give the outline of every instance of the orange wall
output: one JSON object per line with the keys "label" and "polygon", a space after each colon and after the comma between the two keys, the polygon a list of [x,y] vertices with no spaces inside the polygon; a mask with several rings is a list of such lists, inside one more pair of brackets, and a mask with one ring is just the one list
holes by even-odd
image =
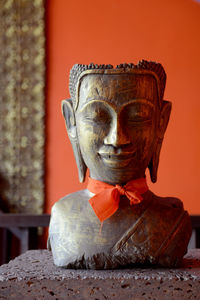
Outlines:
{"label": "orange wall", "polygon": [[192,0],[86,0],[82,1],[68,0],[60,0],[56,1],[48,1],[47,6],[47,144],[46,153],[47,171],[46,175],[47,191],[46,211],[50,212],[51,205],[64,195],[85,187],[85,185],[78,183],[78,177],[70,143],[66,133],[60,107],[61,100],[69,96],[68,87],[68,73],[74,63],[106,63],[116,64],[126,62],[136,62],[140,59],[152,60],[162,63],[168,76],[165,94],[165,99],[173,101],[173,109],[162,150],[158,178],[158,183],[149,185],[153,191],[162,196],[176,196],[183,200],[186,209],[193,214],[200,214],[200,141],[199,137],[200,127],[200,12],[200,4]]}

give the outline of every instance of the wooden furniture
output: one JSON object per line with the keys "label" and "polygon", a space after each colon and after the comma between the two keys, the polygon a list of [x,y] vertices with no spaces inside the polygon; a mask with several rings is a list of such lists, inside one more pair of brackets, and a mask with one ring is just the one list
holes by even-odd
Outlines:
{"label": "wooden furniture", "polygon": [[38,215],[34,214],[18,214],[2,213],[1,211],[0,216],[1,241],[0,260],[0,264],[6,263],[12,258],[10,254],[10,249],[12,246],[12,236],[15,236],[19,241],[19,249],[16,254],[19,255],[25,252],[30,249],[38,249],[38,227],[49,227],[50,214],[42,214]]}
{"label": "wooden furniture", "polygon": [[190,218],[191,216],[191,220],[193,232],[195,241],[194,240],[195,246],[195,248],[200,248],[200,215],[191,215]]}

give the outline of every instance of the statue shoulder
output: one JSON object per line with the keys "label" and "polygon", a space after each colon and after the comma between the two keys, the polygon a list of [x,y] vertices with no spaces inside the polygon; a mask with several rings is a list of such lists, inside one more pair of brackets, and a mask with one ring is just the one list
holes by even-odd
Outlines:
{"label": "statue shoulder", "polygon": [[63,221],[65,224],[67,220],[71,220],[71,222],[76,219],[79,220],[86,215],[91,208],[89,204],[89,200],[92,194],[87,190],[85,189],[86,190],[82,190],[67,195],[62,198],[53,205],[51,212],[50,228],[50,232],[55,229],[52,228],[62,228]]}
{"label": "statue shoulder", "polygon": [[181,210],[185,209],[183,207],[183,203],[180,199],[173,197],[164,197],[158,196],[153,193],[152,194],[152,199],[153,199],[155,204],[159,206],[165,207],[169,209],[171,208],[172,209],[183,209]]}
{"label": "statue shoulder", "polygon": [[[81,219],[82,215],[88,214],[87,213],[87,212],[89,205],[89,201],[88,201],[91,196],[91,194],[86,188],[85,190],[81,190],[67,195],[62,198],[53,205],[51,212],[51,217],[49,227],[49,231],[48,248],[51,249],[52,240],[53,236],[64,236],[64,232],[66,231],[66,226],[70,224],[74,225],[74,220],[78,220]],[[71,227],[69,231],[73,231]]]}
{"label": "statue shoulder", "polygon": [[87,203],[90,198],[92,194],[86,189],[85,189],[67,195],[62,198],[59,200],[53,205],[51,213],[54,214],[58,212],[66,212],[76,208],[77,207],[83,206]]}

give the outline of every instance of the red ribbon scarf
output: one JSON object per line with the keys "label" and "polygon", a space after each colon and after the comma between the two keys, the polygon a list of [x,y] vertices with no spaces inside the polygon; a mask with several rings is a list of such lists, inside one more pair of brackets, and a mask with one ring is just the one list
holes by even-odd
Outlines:
{"label": "red ribbon scarf", "polygon": [[114,186],[95,179],[89,178],[87,189],[96,195],[89,199],[89,202],[93,209],[96,215],[99,219],[102,222],[111,216],[116,212],[119,207],[120,195],[125,195],[130,201],[130,205],[139,204],[143,199],[141,194],[145,193],[148,189],[147,183],[146,182],[146,178],[142,178],[134,180],[129,181],[125,186],[116,185]]}

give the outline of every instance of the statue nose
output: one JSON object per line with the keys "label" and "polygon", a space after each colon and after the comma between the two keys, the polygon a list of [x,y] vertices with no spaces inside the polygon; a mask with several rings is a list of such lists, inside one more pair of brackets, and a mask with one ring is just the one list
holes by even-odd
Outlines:
{"label": "statue nose", "polygon": [[124,131],[122,124],[119,123],[119,120],[115,120],[112,124],[109,131],[107,135],[104,139],[104,144],[111,145],[112,145],[115,147],[117,147],[129,144],[130,142],[130,141]]}

